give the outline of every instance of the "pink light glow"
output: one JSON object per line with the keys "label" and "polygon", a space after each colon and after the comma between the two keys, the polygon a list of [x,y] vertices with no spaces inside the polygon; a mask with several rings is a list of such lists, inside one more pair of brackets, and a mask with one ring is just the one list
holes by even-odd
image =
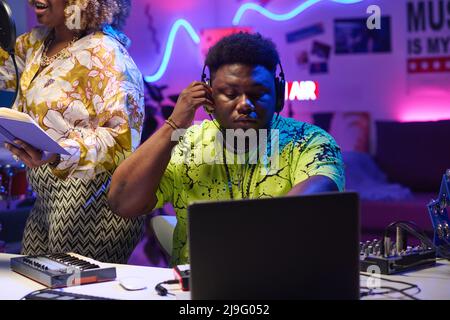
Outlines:
{"label": "pink light glow", "polygon": [[200,47],[202,58],[202,60],[205,60],[208,50],[221,39],[226,36],[237,33],[241,32],[247,32],[252,33],[254,28],[248,27],[228,27],[226,28],[211,28],[202,30],[200,34],[201,38]]}
{"label": "pink light glow", "polygon": [[431,121],[446,120],[450,119],[450,101],[445,101],[440,103],[432,102],[434,103],[428,103],[424,102],[419,104],[417,103],[407,105],[407,108],[402,108],[399,113],[397,117],[399,121],[403,122],[424,121]]}
{"label": "pink light glow", "polygon": [[152,1],[148,1],[152,6],[152,7],[175,12],[180,12],[183,10],[187,10],[191,9],[196,5],[196,1],[188,0],[178,1],[180,0],[166,0],[157,2]]}

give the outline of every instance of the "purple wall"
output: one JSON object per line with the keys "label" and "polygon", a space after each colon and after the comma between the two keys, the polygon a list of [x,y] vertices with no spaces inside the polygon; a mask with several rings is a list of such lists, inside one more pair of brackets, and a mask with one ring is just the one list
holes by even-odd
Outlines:
{"label": "purple wall", "polygon": [[[249,11],[244,14],[239,25],[252,27],[263,34],[274,39],[280,51],[287,78],[291,80],[314,80],[320,83],[320,96],[317,101],[303,102],[294,102],[293,106],[296,116],[302,112],[343,111],[369,111],[373,119],[418,120],[433,120],[450,118],[450,73],[407,74],[407,57],[450,56],[449,24],[440,30],[434,31],[428,26],[426,32],[408,33],[407,3],[411,2],[418,7],[422,1],[427,9],[430,2],[436,10],[441,0],[364,0],[355,4],[344,4],[326,0],[299,0],[255,1],[249,2],[264,3],[268,10],[274,13],[288,13],[303,3],[315,1],[307,10],[288,21],[278,22],[269,19],[254,11]],[[247,1],[233,0],[166,0],[162,1],[142,0],[133,0],[133,10],[125,30],[134,42],[130,51],[144,75],[154,74],[160,66],[170,30],[174,22],[178,19],[183,18],[189,21],[198,34],[206,28],[230,26],[234,16],[240,6]],[[334,51],[334,19],[365,18],[369,16],[366,12],[368,5],[379,5],[382,16],[389,16],[391,20],[392,53],[379,53],[336,55]],[[169,84],[168,93],[178,93],[193,80],[199,80],[202,64],[199,47],[183,29],[177,34],[167,71],[157,84]],[[298,55],[303,51],[311,52],[314,40],[331,46],[331,53],[328,61],[328,74],[310,74],[308,69],[297,64]],[[442,39],[442,48],[438,54],[423,53],[416,55],[408,55],[407,40],[418,37],[425,43],[429,37]],[[301,41],[287,43],[285,34],[319,23],[323,25],[325,31],[321,34]],[[444,7],[444,17],[450,20],[450,13]],[[311,62],[323,60],[310,54]],[[146,13],[148,5],[150,9],[151,21]],[[153,32],[149,27],[150,22]]]}
{"label": "purple wall", "polygon": [[[407,40],[417,36],[426,40],[428,36],[448,38],[448,25],[442,31],[428,31],[415,34],[407,32],[407,1],[378,0],[364,1],[357,4],[342,4],[324,0],[312,6],[299,15],[288,21],[275,22],[253,11],[245,13],[239,25],[251,26],[256,30],[274,39],[281,53],[285,70],[288,78],[294,80],[314,80],[320,83],[320,99],[313,102],[294,102],[294,111],[369,111],[374,118],[405,120],[428,120],[450,118],[450,73],[422,75],[407,75]],[[296,56],[303,51],[311,51],[313,40],[334,46],[334,19],[359,18],[368,18],[367,7],[373,4],[380,5],[382,16],[391,16],[392,42],[392,52],[386,53],[335,55],[333,48],[329,61],[328,74],[312,75],[296,63]],[[158,38],[163,48],[172,24],[178,18],[186,18],[198,32],[204,28],[217,26],[224,27],[229,26],[242,1],[221,0],[212,2],[204,1],[171,1],[163,4],[151,4]],[[201,67],[197,47],[185,32],[181,31],[177,36],[172,57],[166,73],[158,83],[170,84],[174,93],[178,92],[191,81],[198,79]],[[134,1],[133,22],[127,29],[135,41],[131,51],[143,72],[148,75],[156,71],[162,59],[162,52],[158,54],[149,39],[149,34],[146,30],[147,20],[142,13],[146,4],[151,1]],[[293,43],[286,43],[286,33],[313,25],[319,23],[324,24],[324,34]],[[296,8],[303,1],[286,0],[269,2],[265,7],[275,13],[286,13]],[[440,56],[450,56],[449,51],[442,50]],[[430,0],[437,5],[440,0]],[[171,4],[183,4],[178,7]]]}

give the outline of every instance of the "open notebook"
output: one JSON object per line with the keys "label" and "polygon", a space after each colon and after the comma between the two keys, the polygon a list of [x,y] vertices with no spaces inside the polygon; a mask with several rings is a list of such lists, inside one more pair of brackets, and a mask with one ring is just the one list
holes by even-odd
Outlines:
{"label": "open notebook", "polygon": [[40,150],[54,153],[70,155],[70,154],[46,133],[28,114],[7,108],[0,108],[0,143],[7,142],[16,145],[12,142],[16,139],[21,140]]}

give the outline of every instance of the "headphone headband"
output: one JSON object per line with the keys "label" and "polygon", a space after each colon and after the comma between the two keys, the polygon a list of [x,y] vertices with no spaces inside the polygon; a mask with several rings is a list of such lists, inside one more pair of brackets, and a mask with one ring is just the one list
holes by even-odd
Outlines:
{"label": "headphone headband", "polygon": [[[208,79],[209,80],[211,80],[207,78],[206,72],[206,68],[208,68],[208,65],[204,64],[203,68],[202,69],[202,78],[201,76],[202,82],[204,82]],[[280,70],[280,72],[278,76],[281,79],[285,80],[285,76],[283,68],[281,62],[278,62],[277,65],[279,66]]]}

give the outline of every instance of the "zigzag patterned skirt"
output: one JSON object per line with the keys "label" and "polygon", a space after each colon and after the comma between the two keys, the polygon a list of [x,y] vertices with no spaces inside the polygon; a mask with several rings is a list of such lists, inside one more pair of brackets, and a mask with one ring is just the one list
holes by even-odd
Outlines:
{"label": "zigzag patterned skirt", "polygon": [[38,168],[27,170],[27,178],[37,197],[35,205],[31,212],[26,224],[22,245],[22,254],[28,255],[63,252],[74,252],[103,262],[120,263],[126,263],[133,250],[142,237],[144,217],[133,219],[124,219],[114,214],[109,208],[107,201],[107,191],[111,178],[111,174],[107,172],[99,174],[92,180],[69,178],[63,181],[54,176],[48,166],[44,165]]}

